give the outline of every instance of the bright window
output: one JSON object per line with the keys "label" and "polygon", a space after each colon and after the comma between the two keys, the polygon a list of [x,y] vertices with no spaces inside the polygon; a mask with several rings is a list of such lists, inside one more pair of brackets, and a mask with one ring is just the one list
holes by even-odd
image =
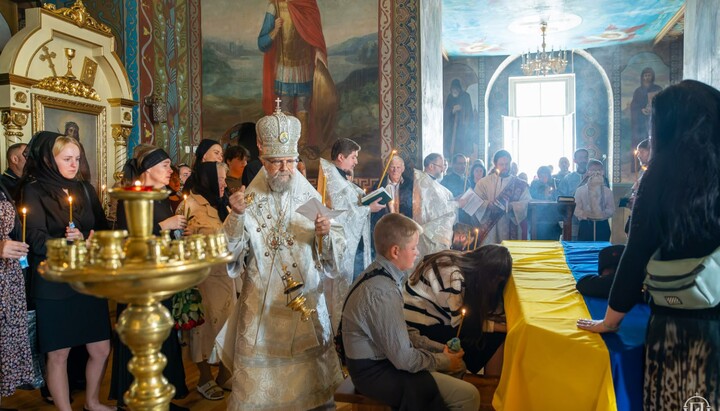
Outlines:
{"label": "bright window", "polygon": [[559,158],[564,156],[572,160],[575,137],[575,91],[574,74],[566,74],[537,77],[510,77],[509,82],[509,116],[504,117],[504,148],[512,153],[513,161],[518,163],[519,171],[527,174],[531,182],[538,168],[544,165],[553,165],[556,173]]}

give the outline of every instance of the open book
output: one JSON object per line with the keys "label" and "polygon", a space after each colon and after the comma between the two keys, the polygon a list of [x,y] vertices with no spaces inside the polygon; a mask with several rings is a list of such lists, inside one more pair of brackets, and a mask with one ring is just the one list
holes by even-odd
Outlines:
{"label": "open book", "polygon": [[459,203],[465,203],[464,207],[462,207],[463,211],[470,215],[474,215],[483,203],[483,201],[477,194],[473,189],[469,189],[459,198]]}
{"label": "open book", "polygon": [[379,205],[385,205],[392,200],[392,197],[387,191],[384,187],[381,187],[368,194],[361,198],[361,205],[369,205],[376,201],[376,200],[380,199]]}

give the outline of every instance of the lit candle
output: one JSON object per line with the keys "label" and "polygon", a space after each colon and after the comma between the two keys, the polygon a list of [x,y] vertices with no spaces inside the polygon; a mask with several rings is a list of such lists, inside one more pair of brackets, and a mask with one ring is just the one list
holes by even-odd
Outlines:
{"label": "lit candle", "polygon": [[461,311],[461,317],[459,326],[457,332],[456,338],[459,338],[463,322],[466,312],[467,311],[463,308]]}
{"label": "lit candle", "polygon": [[26,242],[26,222],[27,210],[24,206],[22,209],[23,220],[22,221],[22,241],[23,243]]}
{"label": "lit candle", "polygon": [[390,154],[388,158],[387,162],[384,169],[379,181],[378,184],[382,184],[382,182],[386,174],[393,157],[397,152],[397,150],[393,149]]}
{"label": "lit candle", "polygon": [[464,185],[463,194],[467,189],[467,185],[469,170],[469,158],[467,157],[465,159],[466,164],[465,166],[465,170]]}
{"label": "lit candle", "polygon": [[475,228],[474,231],[475,234],[474,245],[473,249],[476,249],[477,247],[478,237],[479,229],[477,228]]}
{"label": "lit candle", "polygon": [[183,195],[184,203],[183,202],[186,216],[186,220],[189,220],[190,214],[190,209],[187,202],[187,194],[185,194]]}
{"label": "lit candle", "polygon": [[636,149],[634,150],[633,151],[633,163],[635,171],[635,175],[636,179],[638,178],[639,168],[638,150]]}
{"label": "lit candle", "polygon": [[69,222],[72,223],[73,221],[73,201],[72,196],[68,195],[69,209]]}
{"label": "lit candle", "polygon": [[[326,205],[326,200],[327,182],[327,178],[322,179],[321,190],[321,201],[323,205]],[[323,245],[322,236],[318,236],[318,254],[322,254],[323,249]]]}

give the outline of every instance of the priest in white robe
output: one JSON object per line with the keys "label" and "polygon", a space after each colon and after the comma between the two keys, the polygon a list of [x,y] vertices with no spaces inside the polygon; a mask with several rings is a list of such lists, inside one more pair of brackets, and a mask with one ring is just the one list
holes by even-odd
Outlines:
{"label": "priest in white robe", "polygon": [[378,200],[369,205],[360,204],[365,191],[353,183],[353,171],[358,162],[358,155],[361,148],[355,141],[345,138],[340,138],[334,143],[331,149],[331,161],[320,158],[321,173],[318,182],[318,191],[325,191],[326,205],[334,210],[345,210],[334,220],[343,226],[347,251],[342,257],[335,278],[326,277],[324,292],[327,300],[334,302],[329,308],[334,331],[337,330],[344,300],[355,277],[363,271],[372,263],[371,250],[371,232],[370,215],[383,209],[385,206],[380,204]]}
{"label": "priest in white robe", "polygon": [[414,170],[413,200],[412,205],[413,213],[412,217],[423,229],[419,241],[418,247],[420,260],[426,255],[449,249],[452,244],[453,228],[457,215],[457,203],[448,189],[440,184],[444,167],[444,161],[442,155],[435,153],[430,153],[424,160],[424,171]]}
{"label": "priest in white robe", "polygon": [[342,380],[339,361],[332,340],[332,329],[328,312],[328,302],[322,292],[325,275],[336,271],[342,256],[347,253],[341,227],[319,214],[312,220],[295,210],[312,199],[320,201],[320,195],[296,169],[298,140],[300,136],[300,122],[294,117],[284,115],[278,108],[273,115],[262,118],[257,124],[258,138],[262,143],[263,168],[246,189],[242,189],[230,197],[231,213],[223,224],[234,259],[228,266],[229,276],[242,276],[242,288],[238,302],[224,330],[218,338],[223,362],[232,366],[233,384],[226,407],[230,410],[302,410],[332,406],[334,391]]}
{"label": "priest in white robe", "polygon": [[[500,150],[493,156],[494,170],[476,184],[475,192],[480,199],[480,205],[472,214],[476,219],[475,224],[478,229],[479,244],[499,244],[505,240],[517,240],[522,239],[522,229],[520,225],[526,220],[529,201],[532,199],[526,182],[509,173],[509,166],[512,160],[509,152],[505,150]],[[462,201],[460,206],[466,206]]]}

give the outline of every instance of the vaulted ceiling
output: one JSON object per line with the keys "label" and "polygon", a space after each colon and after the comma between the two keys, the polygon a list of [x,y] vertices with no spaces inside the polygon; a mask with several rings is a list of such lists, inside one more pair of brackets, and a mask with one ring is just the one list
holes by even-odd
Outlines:
{"label": "vaulted ceiling", "polygon": [[670,32],[682,30],[681,10],[685,0],[442,0],[443,47],[449,56],[473,56],[508,55],[531,51],[535,52],[542,42],[540,27],[542,22],[547,22],[547,48],[581,49],[615,45],[632,42],[652,41]]}

